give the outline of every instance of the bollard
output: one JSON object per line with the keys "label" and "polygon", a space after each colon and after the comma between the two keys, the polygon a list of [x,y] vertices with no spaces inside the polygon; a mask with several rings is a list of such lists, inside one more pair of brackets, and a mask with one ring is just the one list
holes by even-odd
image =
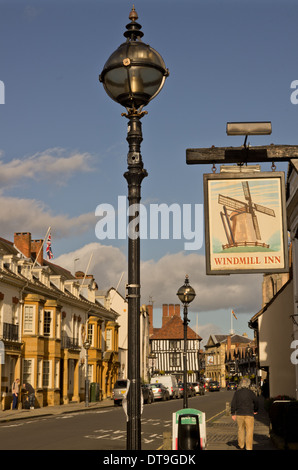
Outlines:
{"label": "bollard", "polygon": [[231,407],[229,402],[226,402],[226,413],[225,411],[226,416],[229,416],[231,412]]}

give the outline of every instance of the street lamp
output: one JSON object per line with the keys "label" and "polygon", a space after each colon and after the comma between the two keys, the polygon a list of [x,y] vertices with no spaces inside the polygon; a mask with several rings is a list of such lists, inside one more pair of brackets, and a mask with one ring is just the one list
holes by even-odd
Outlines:
{"label": "street lamp", "polygon": [[147,113],[142,110],[161,90],[169,73],[160,54],[141,40],[142,36],[141,25],[137,22],[138,16],[133,6],[129,18],[131,22],[127,25],[124,34],[126,40],[108,59],[99,78],[110,98],[126,108],[127,113],[122,113],[128,120],[127,140],[129,145],[129,150],[127,158],[128,170],[124,175],[128,184],[129,220],[128,247],[128,283],[127,288],[128,310],[128,377],[130,385],[127,401],[127,450],[141,450],[141,394],[140,371],[140,240],[139,235],[140,231],[137,207],[139,207],[141,196],[141,182],[148,174],[144,168],[140,151],[142,136],[141,118]]}
{"label": "street lamp", "polygon": [[85,407],[88,407],[89,405],[89,388],[88,369],[88,350],[89,350],[91,345],[89,341],[87,339],[85,342],[84,340],[83,346],[85,350],[85,373]]}
{"label": "street lamp", "polygon": [[188,316],[188,306],[194,299],[196,295],[194,289],[190,286],[189,281],[188,275],[185,276],[185,281],[184,285],[179,288],[177,295],[183,304],[184,308],[183,312],[184,316],[183,318],[184,332],[184,341],[183,364],[184,390],[183,399],[183,408],[188,408],[187,380],[187,326],[189,321]]}

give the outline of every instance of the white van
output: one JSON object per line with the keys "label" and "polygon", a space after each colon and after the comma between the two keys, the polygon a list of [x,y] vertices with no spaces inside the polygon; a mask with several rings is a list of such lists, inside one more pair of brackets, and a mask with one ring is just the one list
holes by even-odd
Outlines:
{"label": "white van", "polygon": [[170,398],[180,398],[180,394],[178,384],[175,376],[173,375],[158,375],[160,376],[155,376],[151,378],[151,384],[154,383],[161,383],[166,387],[168,388],[170,394]]}

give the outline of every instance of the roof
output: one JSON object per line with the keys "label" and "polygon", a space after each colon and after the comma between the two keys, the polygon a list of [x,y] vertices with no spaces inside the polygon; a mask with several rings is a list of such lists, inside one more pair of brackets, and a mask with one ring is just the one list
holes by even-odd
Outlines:
{"label": "roof", "polygon": [[3,251],[7,252],[4,254],[9,254],[16,255],[20,252],[14,247],[13,243],[0,237],[0,255],[2,251]]}
{"label": "roof", "polygon": [[227,343],[228,336],[229,337],[231,337],[231,344],[235,344],[252,343],[250,342],[254,341],[246,336],[235,334],[231,335],[211,335],[206,345],[205,344],[205,348],[212,347],[217,344],[222,344]]}
{"label": "roof", "polygon": [[[169,319],[163,327],[159,329],[154,328],[154,334],[149,338],[153,340],[158,339],[176,339],[176,340],[184,338],[184,327],[182,319],[179,316],[175,315]],[[190,340],[190,339],[197,340],[202,340],[202,338],[189,327],[187,327],[187,339]]]}

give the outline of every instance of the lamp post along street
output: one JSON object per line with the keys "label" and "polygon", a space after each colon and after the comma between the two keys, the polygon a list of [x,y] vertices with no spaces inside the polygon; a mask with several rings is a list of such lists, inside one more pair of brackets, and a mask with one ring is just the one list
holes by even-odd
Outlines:
{"label": "lamp post along street", "polygon": [[142,42],[143,33],[141,29],[141,25],[137,22],[138,16],[133,6],[129,17],[131,21],[126,27],[124,34],[126,40],[108,59],[99,78],[110,98],[126,108],[127,113],[122,113],[128,120],[127,140],[129,145],[129,151],[127,157],[128,170],[124,175],[128,184],[128,204],[129,216],[128,249],[128,281],[127,290],[128,312],[128,377],[130,384],[127,400],[127,450],[141,450],[141,394],[140,371],[140,243],[139,211],[136,210],[141,201],[141,182],[147,176],[147,172],[143,167],[141,152],[142,132],[141,119],[147,112],[141,111],[161,90],[169,73],[160,54],[148,45]]}
{"label": "lamp post along street", "polygon": [[85,350],[85,392],[85,407],[88,407],[89,405],[89,387],[88,368],[88,351],[90,347],[90,343],[87,339],[83,344],[83,346]]}
{"label": "lamp post along street", "polygon": [[194,299],[196,295],[194,289],[190,286],[189,281],[188,275],[185,276],[185,281],[184,285],[179,288],[177,295],[184,306],[183,313],[184,337],[183,365],[183,378],[184,382],[183,405],[183,409],[188,408],[188,404],[187,381],[187,327],[189,322],[188,315],[188,306]]}

